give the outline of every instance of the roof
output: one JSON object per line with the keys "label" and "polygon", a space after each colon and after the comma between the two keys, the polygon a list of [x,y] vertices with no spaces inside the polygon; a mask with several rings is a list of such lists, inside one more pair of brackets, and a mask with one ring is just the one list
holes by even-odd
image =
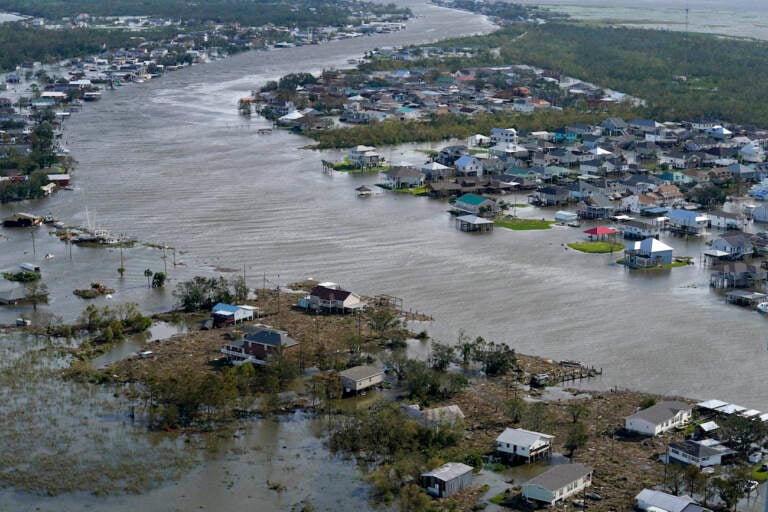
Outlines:
{"label": "roof", "polygon": [[713,410],[728,404],[726,402],[715,399],[711,399],[706,401],[695,404],[698,408],[709,409]]}
{"label": "roof", "polygon": [[523,429],[518,429],[506,428],[496,439],[497,442],[513,444],[519,446],[532,446],[533,444],[541,439],[550,440],[554,438],[554,436],[540,433]]}
{"label": "roof", "polygon": [[[717,409],[717,412],[725,414],[731,414],[738,413],[742,412],[746,410],[746,408],[735,404],[727,404]],[[766,295],[760,294],[754,294],[764,297]]]}
{"label": "roof", "polygon": [[473,225],[480,225],[493,224],[493,221],[486,219],[473,215],[465,215],[457,217],[457,220]]}
{"label": "roof", "polygon": [[724,455],[727,453],[732,453],[726,447],[719,444],[710,445],[708,444],[690,440],[686,440],[686,441],[674,443],[670,443],[669,447],[697,458],[708,458],[717,455]]}
{"label": "roof", "polygon": [[676,415],[678,412],[691,409],[689,405],[680,401],[663,401],[652,406],[642,410],[630,416],[630,418],[641,419],[656,425],[663,423]]}
{"label": "roof", "polygon": [[647,507],[654,507],[667,512],[680,512],[693,501],[690,497],[672,495],[659,491],[647,489],[643,489],[635,498],[639,505],[641,501],[649,505]]}
{"label": "roof", "polygon": [[524,485],[536,485],[551,491],[555,491],[567,485],[592,472],[592,469],[585,465],[580,463],[571,463],[558,465],[526,482]]}
{"label": "roof", "polygon": [[346,378],[356,381],[358,381],[378,375],[383,373],[383,370],[373,366],[362,365],[350,368],[339,373],[340,376]]}
{"label": "roof", "polygon": [[398,166],[382,171],[381,174],[394,178],[410,177],[414,177],[419,178],[422,174],[422,170],[412,167],[402,166]]}
{"label": "roof", "polygon": [[462,476],[473,471],[472,467],[462,463],[456,462],[449,462],[436,469],[421,475],[423,477],[430,477],[430,476],[442,481],[449,481]]}
{"label": "roof", "polygon": [[231,304],[227,304],[220,302],[215,305],[211,311],[215,315],[233,315],[239,311],[240,311],[240,306],[234,306]]}
{"label": "roof", "polygon": [[310,296],[318,297],[323,300],[332,300],[343,301],[352,293],[341,289],[336,289],[318,285],[313,288],[310,292]]}
{"label": "roof", "polygon": [[299,344],[299,342],[289,337],[286,332],[275,329],[260,324],[244,327],[245,333],[244,338],[249,341],[266,345],[285,348]]}
{"label": "roof", "polygon": [[720,427],[713,421],[709,421],[707,422],[701,423],[698,427],[705,432],[711,432],[718,429]]}
{"label": "roof", "polygon": [[586,230],[584,232],[591,235],[605,235],[616,234],[617,231],[615,229],[604,226],[598,226],[593,228]]}
{"label": "roof", "polygon": [[478,206],[485,202],[489,200],[488,198],[471,193],[467,193],[458,198],[456,202],[461,202],[467,204],[473,205],[474,206]]}

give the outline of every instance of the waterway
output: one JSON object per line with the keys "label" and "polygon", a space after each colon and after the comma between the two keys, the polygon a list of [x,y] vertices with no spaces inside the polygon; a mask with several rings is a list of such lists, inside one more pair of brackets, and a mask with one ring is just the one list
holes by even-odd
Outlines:
{"label": "waterway", "polygon": [[[106,229],[177,248],[186,265],[168,268],[172,280],[222,267],[246,273],[250,286],[260,286],[265,275],[271,286],[309,277],[335,281],[366,296],[384,292],[403,298],[406,307],[433,314],[435,321],[425,326],[436,339],[454,341],[459,330],[509,344],[521,352],[556,358],[584,360],[606,371],[593,387],[617,386],[703,398],[715,397],[768,411],[765,317],[727,304],[708,288],[709,270],[698,265],[655,273],[633,273],[614,263],[618,255],[583,255],[564,248],[564,243],[584,238],[580,230],[560,226],[548,231],[513,232],[500,229],[484,237],[455,231],[444,202],[387,193],[366,200],[356,197],[355,187],[376,182],[377,177],[322,173],[320,160],[340,158],[341,153],[300,150],[312,141],[283,131],[258,136],[257,129],[270,126],[265,120],[237,116],[237,100],[254,88],[285,73],[339,67],[371,47],[391,46],[492,29],[484,18],[414,2],[409,3],[419,16],[405,32],[269,52],[255,52],[169,74],[165,78],[104,93],[102,101],[87,105],[66,130],[66,144],[79,161],[74,191],[60,193],[52,200],[0,207],[3,216],[13,211],[52,212],[67,222],[84,222],[86,206],[91,219]],[[351,466],[329,458],[314,434],[320,426],[298,419],[281,423],[255,423],[245,442],[251,449],[244,453],[231,443],[177,482],[138,496],[95,498],[66,495],[55,500],[0,491],[0,508],[54,510],[180,510],[200,506],[222,510],[258,506],[265,510],[286,509],[308,496],[321,510],[364,510],[364,490]],[[62,316],[75,317],[84,305],[66,289],[71,283],[90,280],[90,271],[115,281],[119,253],[84,249],[72,258],[75,268],[62,266],[69,258],[63,245],[58,250],[49,285],[57,290],[50,307]],[[156,248],[136,247],[125,299],[152,300],[149,310],[171,305],[171,294],[142,288],[143,268],[167,265]],[[2,232],[10,237],[0,241],[0,265],[10,267],[31,255],[30,234]],[[391,161],[420,163],[424,155],[412,147],[381,148]],[[677,254],[700,258],[702,240],[670,239]],[[265,478],[294,481],[297,490],[281,495],[265,489]],[[554,213],[519,207],[518,216],[548,217]]]}
{"label": "waterway", "polygon": [[719,34],[731,36],[768,40],[768,4],[760,0],[735,0],[728,2],[712,0],[701,0],[693,2],[677,0],[590,0],[583,2],[577,2],[573,0],[519,0],[518,3],[539,5],[565,13],[577,19],[602,22],[611,22],[630,26],[682,31],[686,30],[686,10],[688,11],[687,22],[687,29],[692,32]]}

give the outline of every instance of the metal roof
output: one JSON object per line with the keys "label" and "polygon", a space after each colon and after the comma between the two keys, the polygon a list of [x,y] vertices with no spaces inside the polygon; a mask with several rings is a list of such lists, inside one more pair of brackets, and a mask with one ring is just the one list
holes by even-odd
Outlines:
{"label": "metal roof", "polygon": [[742,412],[747,410],[746,408],[735,404],[727,404],[723,406],[716,409],[718,413],[727,414],[733,414]]}
{"label": "metal roof", "polygon": [[361,365],[339,372],[339,375],[342,377],[348,378],[355,381],[359,381],[368,378],[370,378],[383,373],[381,369],[373,366]]}
{"label": "metal roof", "polygon": [[643,489],[635,498],[640,506],[640,502],[647,504],[646,511],[653,507],[669,512],[680,512],[693,501],[691,498],[683,496],[676,496],[659,491],[647,489]]}
{"label": "metal roof", "polygon": [[663,401],[640,411],[629,417],[632,418],[641,419],[656,425],[664,422],[672,418],[680,411],[691,409],[686,403],[679,401]]}
{"label": "metal roof", "polygon": [[465,215],[457,217],[457,220],[473,225],[478,225],[493,224],[493,221],[469,214],[470,215]]}
{"label": "metal roof", "polygon": [[542,474],[535,477],[523,485],[536,485],[553,492],[583,477],[592,472],[592,469],[585,465],[580,463],[572,463],[568,464],[563,464],[556,466]]}
{"label": "metal roof", "polygon": [[541,439],[550,440],[554,438],[554,436],[540,433],[523,429],[518,429],[506,428],[496,439],[497,442],[512,444],[519,446],[532,446],[533,444]]}
{"label": "metal roof", "polygon": [[433,477],[439,480],[446,482],[462,476],[473,471],[472,467],[462,463],[456,462],[449,462],[436,469],[421,475],[423,477]]}

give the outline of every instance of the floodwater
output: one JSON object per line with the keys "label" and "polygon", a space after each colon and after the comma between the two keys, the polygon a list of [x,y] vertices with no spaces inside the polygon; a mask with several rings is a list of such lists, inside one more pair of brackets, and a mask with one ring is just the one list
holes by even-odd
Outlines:
{"label": "floodwater", "polygon": [[[614,263],[618,255],[587,255],[564,249],[563,243],[584,239],[579,229],[559,227],[546,231],[516,232],[498,229],[490,235],[475,236],[455,230],[445,202],[388,193],[360,200],[353,189],[377,182],[377,177],[321,173],[321,159],[339,159],[343,153],[300,150],[312,141],[284,131],[258,136],[257,130],[270,124],[255,116],[249,119],[237,116],[237,99],[267,81],[291,72],[340,67],[372,46],[388,46],[492,29],[484,18],[413,2],[418,17],[404,33],[268,52],[255,52],[170,74],[162,79],[107,92],[101,101],[87,106],[69,124],[65,142],[79,162],[73,192],[61,192],[51,200],[1,207],[3,215],[19,210],[42,214],[51,211],[68,223],[84,222],[86,209],[100,227],[178,249],[186,265],[168,269],[173,280],[223,267],[246,273],[250,286],[285,284],[308,277],[334,281],[365,295],[384,293],[403,298],[406,308],[430,313],[436,321],[425,326],[433,337],[451,343],[462,329],[469,335],[507,343],[519,351],[559,359],[580,359],[606,371],[591,387],[617,386],[702,398],[717,397],[768,412],[766,320],[756,313],[728,305],[708,287],[709,271],[699,264],[702,240],[668,239],[678,255],[695,256],[698,265],[654,273],[632,273]],[[94,499],[70,494],[52,500],[2,491],[0,508],[54,510],[183,510],[200,506],[222,510],[245,506],[285,510],[307,497],[321,510],[365,510],[365,490],[351,465],[329,458],[317,436],[323,426],[298,417],[282,423],[256,421],[241,437],[229,441],[181,480],[143,494]],[[94,248],[76,253],[70,268],[64,246],[53,240],[58,252],[44,281],[55,291],[51,309],[66,317],[76,317],[85,303],[71,294],[72,284],[104,278],[117,282],[118,252]],[[142,269],[167,266],[158,249],[140,246],[130,252],[129,285],[117,293],[152,310],[173,303],[169,291],[147,290]],[[8,268],[30,257],[29,233],[3,231],[10,239],[0,241],[0,265]],[[425,157],[412,146],[380,149],[391,161],[420,163]],[[265,479],[291,483],[283,495],[266,489]],[[554,213],[519,207],[518,216],[551,217]],[[524,202],[524,197],[511,197],[509,202]]]}
{"label": "floodwater", "polygon": [[688,10],[688,30],[692,32],[720,34],[731,36],[768,40],[768,4],[761,0],[736,0],[725,2],[714,0],[699,0],[692,2],[680,0],[588,0],[583,2],[571,0],[519,0],[518,3],[539,5],[565,13],[577,19],[593,21],[609,21],[630,26],[681,31],[686,30],[686,10]]}

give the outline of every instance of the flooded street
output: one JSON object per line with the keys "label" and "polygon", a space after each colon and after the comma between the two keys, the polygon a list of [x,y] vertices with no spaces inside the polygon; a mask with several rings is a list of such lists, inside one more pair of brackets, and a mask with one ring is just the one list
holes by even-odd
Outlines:
{"label": "flooded street", "polygon": [[[408,1],[418,15],[405,32],[267,52],[252,52],[109,92],[69,120],[64,142],[78,161],[73,190],[44,201],[1,206],[2,217],[15,211],[52,212],[68,224],[85,224],[87,214],[101,227],[175,249],[185,265],[173,267],[157,248],[139,245],[124,252],[128,273],[121,283],[116,271],[120,261],[119,250],[74,248],[70,262],[67,246],[38,229],[35,242],[36,259],[51,251],[57,256],[43,265],[44,282],[52,289],[51,311],[71,320],[88,304],[70,293],[98,279],[117,289],[114,300],[139,302],[148,312],[168,309],[173,303],[171,292],[147,289],[143,269],[168,270],[171,283],[223,268],[246,273],[250,287],[260,287],[265,277],[272,286],[310,277],[335,282],[364,295],[387,293],[404,299],[405,307],[433,314],[434,322],[424,326],[437,339],[453,343],[459,330],[512,346],[520,352],[561,359],[578,359],[605,370],[602,378],[588,385],[604,389],[614,385],[673,395],[723,399],[768,412],[766,317],[728,304],[709,288],[709,272],[701,263],[702,240],[666,239],[678,255],[694,256],[697,265],[652,273],[630,272],[615,263],[618,255],[588,255],[566,250],[562,244],[583,239],[582,230],[557,226],[551,230],[514,232],[498,228],[488,236],[475,236],[455,230],[445,202],[387,193],[368,199],[357,198],[354,188],[377,182],[377,177],[322,173],[320,159],[339,159],[342,153],[300,150],[313,141],[282,131],[258,136],[257,130],[271,125],[256,115],[249,119],[237,115],[237,100],[259,86],[286,73],[340,67],[369,48],[430,41],[445,36],[488,31],[493,27],[485,18]],[[367,510],[366,490],[352,464],[331,458],[321,444],[322,421],[296,417],[281,422],[254,420],[240,437],[215,441],[197,468],[170,484],[147,483],[148,493],[99,497],[70,493],[52,499],[6,489],[0,491],[0,510],[187,510],[198,507],[211,510],[286,510],[308,498],[320,510]],[[0,241],[0,267],[10,269],[32,258],[31,236],[25,231],[2,230],[9,239]],[[384,156],[396,163],[422,163],[424,155],[410,148],[382,148]],[[551,217],[554,213],[519,207],[518,216]],[[266,489],[267,478],[290,485],[283,494]],[[11,309],[0,312],[2,322],[10,322],[21,312]],[[19,340],[0,333],[0,342],[10,346]],[[100,448],[87,448],[108,458],[114,457]],[[4,450],[15,439],[1,437]]]}

